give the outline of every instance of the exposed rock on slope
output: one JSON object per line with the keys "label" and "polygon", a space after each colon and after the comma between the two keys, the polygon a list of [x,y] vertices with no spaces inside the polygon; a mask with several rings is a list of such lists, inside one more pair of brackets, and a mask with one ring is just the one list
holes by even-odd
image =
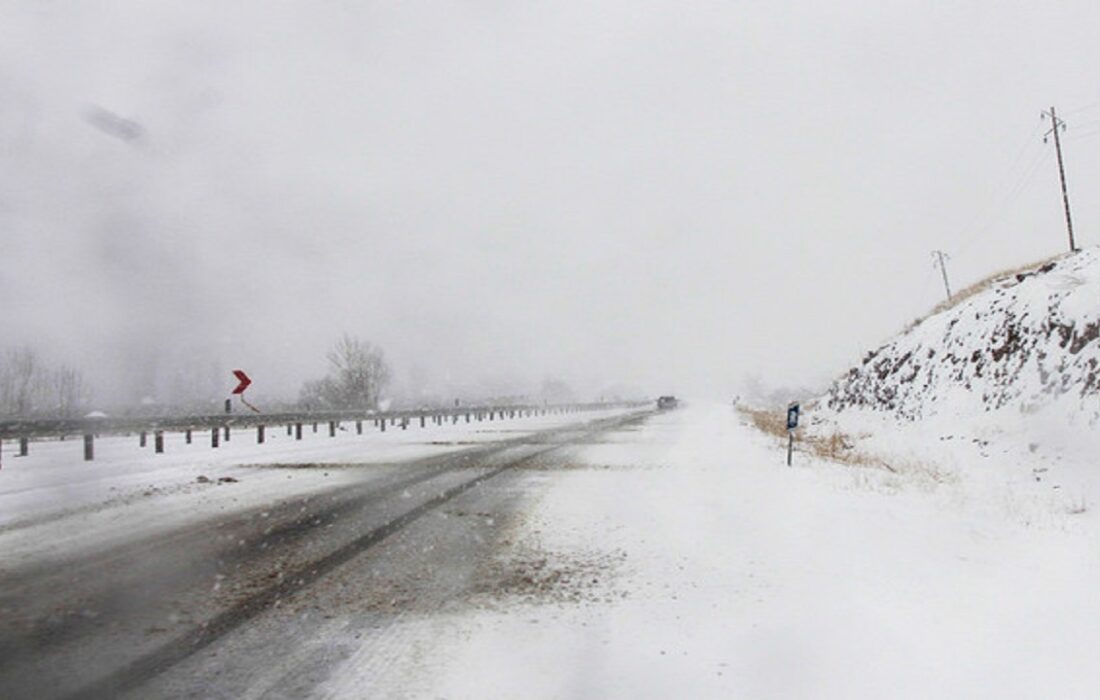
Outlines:
{"label": "exposed rock on slope", "polygon": [[825,399],[827,406],[837,412],[856,407],[888,412],[910,420],[946,413],[1017,409],[1026,413],[1056,402],[1086,414],[1091,421],[1100,418],[1100,250],[1093,248],[1060,258],[1029,271],[994,280],[988,288],[939,313],[930,316],[864,358],[861,364],[836,381]]}

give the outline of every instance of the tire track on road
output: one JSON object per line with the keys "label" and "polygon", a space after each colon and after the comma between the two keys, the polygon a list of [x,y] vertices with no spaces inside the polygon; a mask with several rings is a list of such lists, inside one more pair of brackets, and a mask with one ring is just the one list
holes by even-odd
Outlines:
{"label": "tire track on road", "polygon": [[[130,662],[100,679],[65,696],[72,699],[96,698],[116,696],[136,689],[178,663],[206,648],[276,605],[281,601],[305,590],[327,574],[350,561],[454,498],[505,472],[533,461],[551,452],[571,446],[573,442],[552,442],[554,438],[574,431],[581,439],[643,419],[650,412],[643,412],[602,420],[583,426],[571,426],[503,444],[475,457],[483,459],[524,443],[548,445],[493,468],[475,477],[450,487],[382,525],[369,531],[323,556],[294,568],[279,581],[241,600],[200,625]],[[432,477],[456,469],[452,467],[432,473]]]}

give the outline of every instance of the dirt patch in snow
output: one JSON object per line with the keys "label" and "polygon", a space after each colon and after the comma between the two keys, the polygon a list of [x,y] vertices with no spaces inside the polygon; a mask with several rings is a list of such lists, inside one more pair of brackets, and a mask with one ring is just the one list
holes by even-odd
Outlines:
{"label": "dirt patch in snow", "polygon": [[[534,472],[604,471],[621,471],[626,470],[635,471],[662,468],[658,465],[648,464],[638,464],[632,461],[620,463],[580,459],[567,459],[555,458],[551,459],[537,459],[528,461],[516,467],[517,471]],[[582,446],[588,443],[575,443],[574,446]],[[599,445],[605,447],[605,443],[590,443]]]}
{"label": "dirt patch in snow", "polygon": [[273,470],[320,470],[331,471],[355,469],[379,468],[389,466],[384,463],[371,463],[257,463],[240,465],[241,468],[250,469]]}
{"label": "dirt patch in snow", "polygon": [[595,550],[566,552],[548,550],[537,544],[518,544],[506,539],[500,543],[503,548],[485,567],[471,592],[471,602],[480,607],[495,607],[513,605],[604,603],[625,597],[626,593],[615,585],[617,571],[626,560],[626,552],[619,550],[604,552]]}

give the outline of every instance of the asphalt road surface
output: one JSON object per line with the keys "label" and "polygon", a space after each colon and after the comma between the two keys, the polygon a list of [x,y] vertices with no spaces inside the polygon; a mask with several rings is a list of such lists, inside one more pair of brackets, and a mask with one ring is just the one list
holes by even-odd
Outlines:
{"label": "asphalt road surface", "polygon": [[571,448],[648,416],[644,412],[561,428],[419,461],[387,465],[363,465],[361,481],[309,497],[284,499],[267,507],[221,516],[150,538],[137,531],[124,545],[63,561],[39,562],[0,572],[0,697],[11,698],[189,697],[308,696],[340,663],[369,645],[377,646],[379,660],[399,651],[386,629],[400,614],[428,614],[493,583],[485,574],[485,562],[499,536],[536,484],[532,472],[567,465]]}

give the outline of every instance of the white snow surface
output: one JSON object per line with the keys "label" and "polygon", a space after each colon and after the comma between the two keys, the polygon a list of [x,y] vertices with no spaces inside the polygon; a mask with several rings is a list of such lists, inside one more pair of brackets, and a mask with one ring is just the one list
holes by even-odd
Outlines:
{"label": "white snow surface", "polygon": [[1091,248],[1055,259],[1028,272],[995,280],[987,289],[927,318],[868,355],[846,375],[837,381],[823,401],[831,411],[842,412],[853,409],[882,411],[904,419],[961,416],[967,418],[987,412],[1034,414],[1052,410],[1062,421],[1093,427],[1100,418],[1100,248]]}
{"label": "white snow surface", "polygon": [[983,483],[987,505],[994,504],[1024,519],[1047,519],[1051,512],[1090,510],[1100,496],[1100,339],[1100,248],[1091,248],[1056,258],[1029,271],[995,280],[988,288],[939,313],[933,314],[871,353],[818,400],[808,403],[805,420],[808,433],[824,436],[840,433],[855,451],[880,458],[898,469],[928,473],[939,470]]}
{"label": "white snow surface", "polygon": [[794,468],[785,467],[785,445],[745,425],[730,406],[698,404],[649,419],[640,430],[625,430],[574,455],[579,467],[544,474],[539,497],[511,537],[521,546],[545,553],[552,566],[578,562],[606,562],[576,599],[521,600],[437,616],[406,615],[388,631],[394,643],[383,661],[371,645],[345,663],[319,695],[334,698],[355,698],[368,686],[388,697],[461,698],[719,698],[742,697],[793,698],[1089,698],[1100,694],[1100,624],[1100,524],[1093,509],[1070,513],[1061,502],[1042,499],[1034,481],[1000,479],[1002,469],[966,470],[961,463],[887,470],[845,466],[796,453]]}

